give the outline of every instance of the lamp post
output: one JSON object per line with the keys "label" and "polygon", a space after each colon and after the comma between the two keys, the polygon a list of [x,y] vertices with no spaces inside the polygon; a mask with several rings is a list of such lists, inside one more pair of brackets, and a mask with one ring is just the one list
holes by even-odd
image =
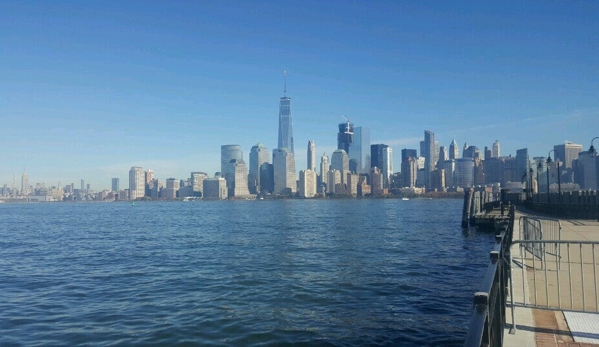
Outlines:
{"label": "lamp post", "polygon": [[[561,177],[559,161],[556,157],[557,170],[558,178],[558,210],[561,199],[561,180],[560,175]],[[557,158],[557,156],[555,150],[549,150],[547,161],[548,167],[551,162],[552,161],[550,155],[551,151],[552,153],[553,151]]]}
{"label": "lamp post", "polygon": [[[599,137],[596,137],[591,140],[591,145],[588,151],[588,156],[594,158],[595,156],[596,158],[598,154],[596,149],[594,148],[593,144],[594,140],[599,138]],[[599,203],[597,204],[598,208],[598,221],[599,219]],[[597,195],[597,192],[596,193]]]}
{"label": "lamp post", "polygon": [[539,190],[540,186],[539,177],[539,172],[542,168],[543,159],[542,161],[542,159],[538,162],[536,175],[537,181],[537,205],[539,202],[540,197],[539,195],[540,191]]}

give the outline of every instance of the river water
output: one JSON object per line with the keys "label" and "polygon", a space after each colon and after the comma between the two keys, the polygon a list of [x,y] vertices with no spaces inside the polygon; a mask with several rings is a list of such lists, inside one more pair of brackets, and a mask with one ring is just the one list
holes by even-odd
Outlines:
{"label": "river water", "polygon": [[472,311],[472,297],[481,282],[493,240],[493,235],[463,231],[460,227],[462,200],[365,200],[304,200],[181,202],[95,203],[1,204],[0,209],[0,346],[93,345],[99,346],[130,345],[267,346],[272,345],[346,346],[391,345],[413,346],[462,345]]}

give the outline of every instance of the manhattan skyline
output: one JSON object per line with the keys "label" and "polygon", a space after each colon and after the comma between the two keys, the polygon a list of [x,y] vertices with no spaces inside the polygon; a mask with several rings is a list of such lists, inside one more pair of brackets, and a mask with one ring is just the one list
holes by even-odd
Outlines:
{"label": "manhattan skyline", "polygon": [[[0,140],[0,184],[10,184],[26,170],[29,183],[68,184],[83,179],[95,189],[110,188],[111,178],[119,177],[123,186],[132,165],[152,169],[160,178],[189,176],[190,171],[220,172],[220,145],[240,144],[246,163],[252,146],[261,142],[271,150],[277,148],[278,102],[284,94],[283,71],[287,70],[287,94],[293,101],[293,138],[301,153],[307,141],[314,140],[318,157],[325,151],[330,158],[336,147],[336,132],[343,113],[357,126],[370,127],[371,142],[392,146],[397,172],[402,148],[419,148],[422,129],[430,129],[442,146],[448,146],[454,137],[460,147],[465,142],[484,148],[499,139],[502,155],[515,154],[517,149],[527,148],[531,156],[545,156],[552,147],[567,140],[589,147],[591,138],[598,136],[595,119],[599,116],[599,54],[597,43],[599,4],[586,2],[527,4],[512,2],[481,4],[474,2],[410,4],[379,2],[371,4],[300,4],[267,2],[255,4],[224,2],[216,4],[96,3],[77,5],[67,2],[39,3],[1,2],[0,7],[0,88],[0,119],[3,131]],[[295,153],[297,171],[306,167],[306,156]]]}

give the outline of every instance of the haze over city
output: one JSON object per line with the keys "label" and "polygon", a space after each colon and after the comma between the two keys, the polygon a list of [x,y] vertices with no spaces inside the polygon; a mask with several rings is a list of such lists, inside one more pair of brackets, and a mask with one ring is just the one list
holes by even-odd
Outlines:
{"label": "haze over city", "polygon": [[499,139],[503,156],[525,147],[531,156],[545,156],[554,145],[569,140],[583,145],[586,150],[597,133],[596,120],[599,115],[599,51],[597,44],[599,4],[592,2],[545,3],[521,3],[433,2],[425,4],[367,3],[263,3],[223,2],[209,4],[145,2],[57,3],[1,2],[0,9],[0,119],[2,131],[0,138],[0,184],[9,184],[26,169],[30,183],[67,184],[85,179],[95,190],[110,189],[110,179],[117,176],[125,183],[131,165],[152,169],[159,178],[188,178],[191,171],[203,171],[211,175],[220,170],[220,145],[241,144],[246,160],[252,146],[261,141],[271,150],[277,147],[279,99],[283,94],[283,71],[287,71],[287,95],[291,98],[297,171],[306,167],[305,145],[313,139],[318,156],[335,151],[337,128],[344,114],[357,126],[370,127],[371,144],[384,143],[393,147],[395,167],[399,169],[402,148],[419,148],[423,129],[431,129],[442,146],[448,146],[454,137],[460,146],[467,142],[481,149]]}

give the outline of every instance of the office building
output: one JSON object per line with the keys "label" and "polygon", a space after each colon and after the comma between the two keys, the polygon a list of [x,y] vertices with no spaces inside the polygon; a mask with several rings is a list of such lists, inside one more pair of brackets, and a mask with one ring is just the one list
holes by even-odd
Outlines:
{"label": "office building", "polygon": [[368,127],[360,126],[354,128],[353,140],[349,145],[349,152],[347,152],[349,157],[349,168],[350,172],[354,172],[360,174],[369,174],[371,162],[370,139],[370,130]]}
{"label": "office building", "polygon": [[327,174],[330,168],[329,159],[325,152],[321,157],[320,172],[320,178],[321,184],[328,185],[328,174]]}
{"label": "office building", "polygon": [[391,177],[393,174],[393,152],[391,147],[387,147],[383,149],[382,157],[383,161],[381,169],[381,173],[383,176],[383,184],[385,189],[389,189],[391,186]]}
{"label": "office building", "polygon": [[384,184],[383,174],[382,174],[380,169],[376,166],[371,169],[370,177],[371,175],[371,194],[374,196],[380,196],[383,194]]}
{"label": "office building", "polygon": [[249,192],[252,194],[257,194],[261,192],[261,166],[265,163],[269,163],[270,159],[269,149],[261,143],[258,143],[251,148],[250,155],[249,165],[248,184]]}
{"label": "office building", "polygon": [[292,125],[291,100],[286,94],[286,76],[285,81],[284,96],[280,98],[279,111],[279,118],[278,141],[278,149],[280,150],[285,148],[289,150],[293,155],[294,151],[294,147]]}
{"label": "office building", "polygon": [[300,179],[299,186],[300,190],[299,193],[300,197],[307,198],[313,198],[317,192],[316,172],[312,170],[308,169],[300,171]]}
{"label": "office building", "polygon": [[143,197],[145,193],[145,174],[142,167],[133,167],[129,170],[129,199],[132,200]]}
{"label": "office building", "polygon": [[454,160],[459,158],[459,147],[454,137],[449,147],[449,159],[454,159]]}
{"label": "office building", "polygon": [[203,193],[203,181],[208,178],[208,174],[204,172],[191,172],[190,183],[190,184],[192,191],[192,196],[199,197],[201,197]]}
{"label": "office building", "polygon": [[449,159],[442,162],[441,168],[444,172],[444,177],[445,183],[444,187],[446,187],[450,188],[455,186],[455,160],[453,159]]}
{"label": "office building", "polygon": [[243,160],[243,153],[240,145],[221,145],[221,174],[225,179],[227,184],[227,188],[231,189],[234,181],[234,173],[233,171],[234,167],[230,164],[232,160]]}
{"label": "office building", "polygon": [[339,171],[341,176],[341,183],[345,183],[344,181],[344,177],[347,172],[349,172],[349,158],[345,150],[339,149],[334,151],[331,157],[331,169]]}
{"label": "office building", "polygon": [[208,178],[203,181],[203,194],[204,192],[203,200],[222,200],[227,199],[228,195],[226,181],[222,176],[217,178]]}
{"label": "office building", "polygon": [[454,183],[456,187],[467,188],[474,186],[474,159],[470,157],[463,157],[455,160]]}
{"label": "office building", "polygon": [[120,179],[118,178],[112,178],[112,191],[118,193],[120,189]]}
{"label": "office building", "polygon": [[307,154],[307,169],[316,172],[316,157],[315,146],[314,141],[310,140],[308,143]]}
{"label": "office building", "polygon": [[[371,168],[377,167],[377,168],[381,169],[383,166],[383,149],[388,147],[388,145],[384,144],[372,144],[370,148],[371,152]],[[405,149],[401,151],[403,155],[403,152]]]}
{"label": "office building", "polygon": [[491,156],[494,158],[499,158],[500,156],[500,145],[498,140],[497,140],[493,143],[492,147],[492,151]]}
{"label": "office building", "polygon": [[80,183],[81,191],[84,191],[85,189],[85,183],[84,179],[81,179]]}
{"label": "office building", "polygon": [[341,185],[341,173],[339,170],[331,169],[327,172],[327,178],[328,182],[327,187],[327,193],[336,193],[336,187]]}
{"label": "office building", "polygon": [[573,182],[573,168],[572,164],[574,160],[578,158],[579,153],[583,151],[582,145],[566,141],[562,144],[554,145],[555,155],[553,159],[560,160],[561,182],[564,183],[569,183]]}
{"label": "office building", "polygon": [[512,182],[521,182],[524,177],[528,174],[529,170],[529,161],[528,150],[525,148],[517,150],[516,159],[516,177],[513,177]]}
{"label": "office building", "polygon": [[24,171],[22,175],[21,190],[21,195],[23,195],[24,196],[29,194],[29,193],[28,174]]}
{"label": "office building", "polygon": [[274,169],[273,164],[267,163],[263,163],[260,167],[260,193],[274,193]]}
{"label": "office building", "polygon": [[276,149],[273,153],[274,188],[274,194],[287,195],[295,193],[297,189],[295,165],[294,155],[288,148],[284,148],[282,149]]}
{"label": "office building", "polygon": [[426,129],[424,132],[424,148],[423,146],[424,151],[423,155],[425,159],[424,178],[424,184],[426,188],[432,188],[432,181],[431,172],[434,171],[436,163],[434,162],[435,158],[435,148],[434,133]]}
{"label": "office building", "polygon": [[233,172],[231,184],[228,184],[229,188],[229,198],[235,197],[238,198],[247,198],[250,194],[248,188],[248,173],[247,166],[242,159],[233,159],[230,163],[231,167],[232,165],[231,171]]}

